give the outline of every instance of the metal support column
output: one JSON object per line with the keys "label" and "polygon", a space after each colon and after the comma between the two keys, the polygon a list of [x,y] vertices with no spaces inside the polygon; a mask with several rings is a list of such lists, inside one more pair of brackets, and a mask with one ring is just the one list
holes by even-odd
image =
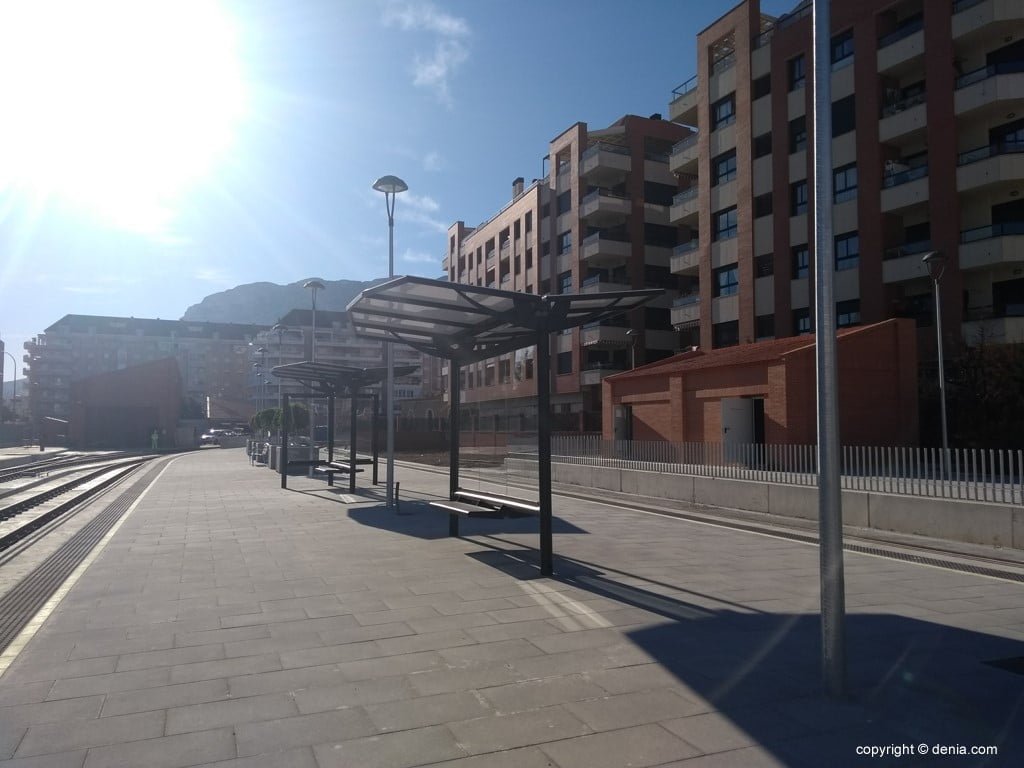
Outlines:
{"label": "metal support column", "polygon": [[280,465],[281,485],[282,490],[287,488],[287,476],[289,433],[289,424],[290,408],[289,401],[290,395],[286,393],[282,395],[281,442],[279,461]]}
{"label": "metal support column", "polygon": [[328,442],[328,462],[332,462],[334,458],[335,428],[335,392],[332,390],[328,400],[328,432],[327,436]]}
{"label": "metal support column", "polygon": [[371,434],[372,470],[372,481],[373,485],[378,485],[379,442],[378,439],[379,423],[378,419],[380,410],[380,398],[378,394],[373,394],[372,399]]}
{"label": "metal support column", "polygon": [[550,381],[550,336],[546,328],[537,333],[537,415],[538,467],[541,576],[549,576],[553,575],[553,556],[551,480]]}
{"label": "metal support column", "polygon": [[[453,359],[449,359],[449,384],[450,398],[449,421],[449,499],[454,501],[459,485],[460,443],[460,435],[459,431],[461,399],[459,376],[460,365]],[[449,515],[449,536],[457,536],[459,523],[457,515]]]}
{"label": "metal support column", "polygon": [[349,478],[349,489],[350,493],[355,493],[355,484],[357,460],[357,393],[353,391],[350,398],[350,431]]}

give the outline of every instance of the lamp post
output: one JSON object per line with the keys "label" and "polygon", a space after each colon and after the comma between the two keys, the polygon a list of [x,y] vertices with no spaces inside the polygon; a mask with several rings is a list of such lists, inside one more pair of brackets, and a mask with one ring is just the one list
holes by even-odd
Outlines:
{"label": "lamp post", "polygon": [[923,255],[922,260],[934,285],[937,344],[938,379],[941,413],[942,445],[942,475],[946,477],[948,466],[948,440],[944,372],[943,336],[942,331],[940,286],[939,282],[944,272],[947,258],[939,251],[931,251]]}
{"label": "lamp post", "polygon": [[321,290],[325,288],[324,284],[318,279],[312,279],[303,284],[304,288],[311,290],[312,296],[312,326],[311,349],[311,361],[316,363],[316,296],[317,290]]}
{"label": "lamp post", "polygon": [[[394,384],[393,354],[390,345],[386,345],[384,349],[386,356],[386,395],[385,399],[386,431],[386,506],[390,508],[394,506],[394,406],[393,400]],[[373,189],[384,194],[388,217],[389,237],[389,269],[388,274],[389,278],[394,278],[394,219],[395,201],[397,194],[407,190],[409,186],[401,179],[392,175],[380,177],[373,185]]]}
{"label": "lamp post", "polygon": [[631,328],[625,331],[625,335],[630,339],[630,354],[631,352],[630,361],[631,359],[630,371],[636,368],[636,348],[639,336],[639,332],[636,328]]}
{"label": "lamp post", "polygon": [[[10,358],[14,367],[12,368],[13,376],[13,384],[11,413],[13,420],[17,420],[16,406],[17,404],[17,362],[13,355],[9,352],[5,351],[5,355]],[[0,393],[0,412],[2,412],[2,393]]]}
{"label": "lamp post", "polygon": [[[312,295],[312,324],[311,347],[311,362],[316,362],[316,292],[325,288],[323,282],[316,278],[306,281],[303,287],[309,289]],[[314,451],[318,460],[319,450],[315,444],[315,426],[317,420],[315,416],[315,402],[311,397],[309,403],[309,423],[310,457],[314,457]],[[313,477],[313,467],[312,464],[309,468],[309,477]]]}
{"label": "lamp post", "polygon": [[[278,366],[283,365],[283,334],[289,329],[285,325],[278,323],[273,326],[272,330],[277,333],[278,339]],[[282,389],[282,379],[277,376],[278,400],[278,409],[281,410],[283,406]]]}

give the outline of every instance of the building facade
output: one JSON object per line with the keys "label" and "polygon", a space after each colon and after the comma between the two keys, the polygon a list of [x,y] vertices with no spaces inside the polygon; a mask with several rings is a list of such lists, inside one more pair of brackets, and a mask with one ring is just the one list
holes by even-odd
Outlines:
{"label": "building facade", "polygon": [[[936,347],[933,283],[921,257],[934,250],[946,258],[940,282],[945,346],[1024,341],[1024,144],[1024,5],[1010,0],[957,0],[953,2],[865,0],[855,3],[833,3],[830,51],[834,248],[836,318],[841,327],[905,316],[916,319],[922,357],[934,359]],[[778,20],[761,14],[757,0],[746,0],[699,34],[696,75],[674,91],[668,118],[696,130],[672,148],[670,165],[684,185],[671,207],[671,222],[694,231],[694,239],[677,247],[672,258],[672,274],[693,279],[694,290],[676,300],[671,322],[704,350],[812,332],[814,326],[813,91],[811,4],[806,1]]]}
{"label": "building facade", "polygon": [[31,419],[35,424],[48,416],[67,420],[72,412],[72,382],[169,358],[176,360],[180,378],[182,397],[200,409],[207,396],[242,402],[247,398],[247,369],[251,362],[251,344],[262,326],[252,325],[78,315],[67,315],[25,344]]}
{"label": "building facade", "polygon": [[[655,287],[666,288],[666,296],[645,309],[603,325],[572,330],[552,339],[552,403],[556,430],[600,430],[601,382],[606,375],[630,369],[632,364],[665,358],[679,350],[679,335],[671,326],[670,305],[696,278],[672,276],[669,269],[672,249],[690,237],[686,229],[669,221],[669,207],[680,185],[668,166],[670,147],[692,131],[654,115],[649,118],[627,115],[605,129],[591,131],[585,123],[574,124],[550,142],[545,160],[550,173],[526,186],[522,177],[513,182],[511,202],[489,220],[472,229],[459,220],[450,227],[443,267],[450,281],[539,294],[600,292]],[[532,350],[527,349],[464,367],[459,376],[464,406],[474,427],[514,430],[535,418],[536,385]]]}

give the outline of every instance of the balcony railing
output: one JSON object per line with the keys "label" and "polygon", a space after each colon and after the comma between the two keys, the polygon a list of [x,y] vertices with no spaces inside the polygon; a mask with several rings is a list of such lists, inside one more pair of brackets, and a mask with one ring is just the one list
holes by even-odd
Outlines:
{"label": "balcony railing", "polygon": [[672,303],[672,307],[688,306],[699,302],[700,298],[699,293],[693,293],[680,296],[674,299]]}
{"label": "balcony railing", "polygon": [[695,198],[699,192],[699,187],[695,186],[683,190],[672,197],[672,204],[676,205]]}
{"label": "balcony railing", "polygon": [[960,89],[985,80],[998,75],[1024,72],[1024,60],[1016,60],[990,65],[965,74],[957,78],[955,88]]}
{"label": "balcony railing", "polygon": [[979,4],[985,0],[955,0],[953,3],[953,13],[955,14]]}
{"label": "balcony railing", "polygon": [[892,32],[878,39],[877,48],[881,49],[893,44],[923,29],[923,17],[919,16],[905,22]]}
{"label": "balcony railing", "polygon": [[883,180],[883,188],[890,188],[902,185],[928,176],[928,164],[923,164],[902,171],[886,175]]}
{"label": "balcony railing", "polygon": [[671,152],[675,154],[695,145],[698,140],[698,133],[694,133],[673,145]]}
{"label": "balcony railing", "polygon": [[1024,152],[1024,140],[1013,140],[997,142],[958,154],[958,166],[966,165],[992,157],[1007,154],[1013,154]]}
{"label": "balcony railing", "polygon": [[933,249],[931,240],[921,240],[897,246],[888,248],[883,252],[883,261],[893,260],[907,256],[921,254]]}
{"label": "balcony railing", "polygon": [[697,85],[697,75],[694,75],[686,81],[672,90],[673,97],[671,101],[675,101],[695,89]]}
{"label": "balcony railing", "polygon": [[808,2],[788,14],[784,15],[777,20],[776,24],[776,28],[784,28],[812,14],[813,6],[811,2]]}
{"label": "balcony railing", "polygon": [[713,62],[711,70],[712,74],[718,74],[727,70],[734,66],[736,62],[735,52],[730,52],[720,56]]}
{"label": "balcony railing", "polygon": [[924,91],[896,101],[889,102],[882,107],[881,114],[882,118],[888,117],[922,103],[926,100],[926,93]]}
{"label": "balcony railing", "polygon": [[581,155],[581,160],[586,160],[596,155],[600,152],[610,152],[627,156],[630,156],[630,149],[626,146],[604,142],[600,142],[587,148]]}
{"label": "balcony railing", "polygon": [[699,247],[699,238],[692,238],[691,240],[673,247],[673,255],[677,256],[697,250]]}
{"label": "balcony railing", "polygon": [[1024,221],[1019,221],[1015,222],[1006,222],[968,229],[961,231],[960,242],[964,244],[982,240],[1011,235],[1024,235]]}

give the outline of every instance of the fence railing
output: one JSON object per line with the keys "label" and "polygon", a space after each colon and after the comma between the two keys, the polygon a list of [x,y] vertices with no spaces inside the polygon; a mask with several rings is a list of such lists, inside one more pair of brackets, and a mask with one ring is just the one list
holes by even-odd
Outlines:
{"label": "fence railing", "polygon": [[[1024,450],[951,448],[944,456],[942,449],[926,447],[892,447],[846,446],[841,449],[841,485],[842,489],[917,496],[1015,504],[1024,504]],[[817,486],[817,446],[707,443],[682,443],[662,441],[607,441],[596,435],[552,437],[552,462],[806,486]],[[533,452],[525,445],[509,442],[510,453],[522,458]]]}

